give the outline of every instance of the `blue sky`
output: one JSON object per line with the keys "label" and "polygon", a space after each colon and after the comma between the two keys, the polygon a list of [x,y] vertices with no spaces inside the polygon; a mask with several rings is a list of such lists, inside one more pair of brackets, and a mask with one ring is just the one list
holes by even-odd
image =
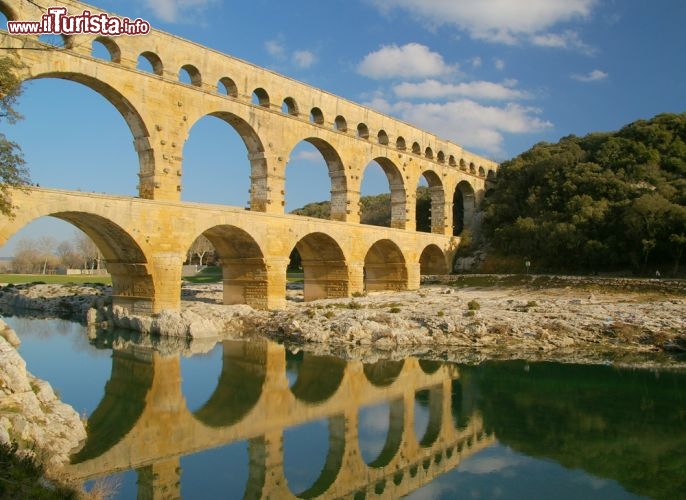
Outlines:
{"label": "blue sky", "polygon": [[[92,0],[90,4],[117,14],[149,21],[152,26],[270,69],[405,120],[497,161],[513,157],[540,141],[554,142],[563,136],[616,129],[629,122],[664,112],[686,111],[686,38],[683,34],[686,4],[683,0],[407,0],[290,1],[256,0],[249,2],[211,0]],[[73,82],[45,80],[27,83],[19,107],[26,119],[14,126],[0,125],[0,130],[22,146],[33,180],[42,186],[134,195],[138,166],[130,132],[114,108],[94,92]],[[208,116],[195,125],[184,148],[184,200],[244,205],[248,199],[249,169],[244,147],[229,125]],[[293,152],[286,174],[287,211],[309,202],[328,198],[329,184],[325,164],[317,151],[302,144]],[[16,239],[46,231],[68,240],[74,230],[67,226],[39,221],[17,235],[0,253],[10,255]],[[364,176],[363,195],[387,191],[389,187],[375,163]]]}

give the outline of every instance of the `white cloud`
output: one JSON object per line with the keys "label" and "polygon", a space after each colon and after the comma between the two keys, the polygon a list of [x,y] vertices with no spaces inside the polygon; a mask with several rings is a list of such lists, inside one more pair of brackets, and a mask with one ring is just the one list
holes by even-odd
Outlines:
{"label": "white cloud", "polygon": [[298,160],[310,162],[321,162],[323,158],[321,153],[318,150],[312,149],[305,150],[299,151],[290,159],[294,160]]}
{"label": "white cloud", "polygon": [[598,0],[459,0],[368,0],[382,11],[389,12],[400,7],[435,24],[453,24],[466,31],[473,37],[501,43],[514,44],[527,39],[532,35],[540,34],[561,23],[588,18]]}
{"label": "white cloud", "polygon": [[473,474],[490,474],[521,465],[526,460],[517,455],[509,453],[503,453],[496,456],[484,456],[478,455],[471,457],[463,462],[459,467],[461,472],[467,472]]}
{"label": "white cloud", "polygon": [[514,100],[527,98],[529,94],[512,88],[517,82],[513,80],[507,80],[502,83],[496,83],[484,81],[477,81],[455,84],[444,83],[432,79],[417,83],[411,83],[405,82],[392,87],[396,96],[407,99],[414,98],[425,98],[429,99],[463,97],[481,100]]}
{"label": "white cloud", "polygon": [[553,124],[538,117],[541,112],[538,108],[522,106],[515,103],[508,103],[502,106],[486,106],[469,99],[456,100],[443,103],[413,103],[405,101],[391,103],[381,98],[376,98],[366,104],[377,110],[397,116],[406,121],[469,148],[477,148],[496,157],[505,155],[503,148],[504,134],[527,134],[541,131],[552,127]]}
{"label": "white cloud", "polygon": [[577,49],[589,55],[593,55],[596,51],[581,40],[577,32],[570,30],[568,30],[562,33],[545,33],[533,35],[530,40],[535,45],[542,47],[572,49]]}
{"label": "white cloud", "polygon": [[505,62],[501,59],[495,59],[494,62],[494,66],[496,70],[502,71],[505,67]]}
{"label": "white cloud", "polygon": [[283,58],[285,54],[285,49],[282,43],[276,40],[265,41],[265,48],[270,55],[274,57]]}
{"label": "white cloud", "polygon": [[317,60],[315,54],[308,50],[295,50],[292,53],[283,40],[277,39],[265,41],[264,46],[269,55],[282,63],[290,60],[297,68],[310,68]]}
{"label": "white cloud", "polygon": [[482,65],[482,60],[481,58],[477,56],[472,59],[471,62],[472,67],[477,68],[481,67]]}
{"label": "white cloud", "polygon": [[187,21],[215,2],[215,0],[144,0],[147,5],[153,12],[156,17],[166,22],[174,23],[182,20]]}
{"label": "white cloud", "polygon": [[457,67],[447,65],[440,54],[433,52],[426,46],[416,43],[409,43],[400,47],[396,45],[384,46],[376,52],[369,53],[358,66],[357,71],[363,75],[375,79],[384,79],[401,77],[410,79],[436,77],[453,72]]}
{"label": "white cloud", "polygon": [[309,68],[316,61],[316,57],[312,52],[305,50],[296,50],[293,54],[293,60],[298,67],[303,68]]}
{"label": "white cloud", "polygon": [[583,75],[577,74],[572,75],[572,78],[578,81],[586,83],[600,81],[604,80],[610,76],[606,72],[596,69],[587,74]]}

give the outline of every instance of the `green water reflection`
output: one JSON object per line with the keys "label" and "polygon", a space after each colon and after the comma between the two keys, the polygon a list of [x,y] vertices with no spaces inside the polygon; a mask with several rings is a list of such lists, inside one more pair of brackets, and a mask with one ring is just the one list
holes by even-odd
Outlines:
{"label": "green water reflection", "polygon": [[478,367],[461,369],[462,379],[477,390],[476,404],[483,414],[485,425],[496,434],[499,442],[529,456],[551,459],[569,469],[581,469],[599,477],[612,478],[634,493],[655,498],[680,498],[686,494],[686,389],[683,372],[617,369],[606,366],[588,366],[539,363],[510,362],[506,363],[485,363]]}
{"label": "green water reflection", "polygon": [[[87,485],[101,477],[117,477],[120,483],[116,498],[260,498],[314,497],[391,498],[407,495],[417,498],[493,497],[622,498],[680,498],[686,490],[686,409],[685,372],[619,369],[610,367],[550,363],[490,362],[469,366],[414,359],[354,361],[302,352],[292,353],[280,345],[260,340],[223,342],[202,355],[191,355],[189,346],[176,349],[160,340],[136,342],[97,338],[84,348],[84,330],[62,326],[51,335],[43,322],[38,334],[31,334],[32,322],[18,321],[13,325],[24,341],[21,350],[29,370],[49,380],[70,404],[81,405],[81,400],[100,401],[88,408],[88,439],[74,455],[65,473]],[[81,373],[81,379],[107,380],[103,388],[91,389],[72,374],[85,365],[91,373]],[[60,353],[59,360],[47,355],[51,351]]]}

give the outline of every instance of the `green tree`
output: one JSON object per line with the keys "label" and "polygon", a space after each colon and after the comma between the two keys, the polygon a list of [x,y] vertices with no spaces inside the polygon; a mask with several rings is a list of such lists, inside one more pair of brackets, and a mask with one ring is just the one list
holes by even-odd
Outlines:
{"label": "green tree", "polygon": [[[7,139],[5,135],[0,132],[0,213],[11,216],[13,212],[13,206],[10,197],[10,189],[28,185],[30,178],[20,148],[17,144]],[[15,107],[16,101],[21,93],[21,81],[16,74],[20,66],[15,59],[5,56],[0,59],[0,119],[12,124],[21,118]]]}
{"label": "green tree", "polygon": [[686,208],[686,114],[661,114],[650,120],[640,120],[611,133],[593,133],[584,137],[568,136],[553,144],[541,143],[501,165],[497,187],[485,201],[484,235],[498,253],[535,260],[539,269],[575,271],[632,268],[638,270],[680,260],[683,249],[679,235],[686,234],[686,216],[681,215]]}

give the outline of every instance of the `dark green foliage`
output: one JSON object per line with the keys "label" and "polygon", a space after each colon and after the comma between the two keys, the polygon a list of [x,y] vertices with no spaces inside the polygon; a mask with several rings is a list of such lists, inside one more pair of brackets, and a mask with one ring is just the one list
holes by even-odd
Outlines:
{"label": "dark green foliage", "polygon": [[323,201],[321,202],[317,202],[309,203],[300,208],[293,210],[291,213],[296,215],[305,216],[323,219],[330,219],[330,201]]}
{"label": "dark green foliage", "polygon": [[43,478],[43,467],[33,459],[16,455],[17,447],[0,444],[0,498],[5,499],[74,499],[79,498],[75,490],[63,486],[47,483]]}
{"label": "dark green foliage", "polygon": [[372,196],[364,196],[360,198],[360,223],[379,226],[390,227],[391,223],[391,201],[390,194],[386,193]]}
{"label": "dark green foliage", "polygon": [[660,268],[669,269],[676,274],[686,243],[686,114],[661,114],[651,120],[634,122],[615,133],[595,133],[581,138],[573,136],[565,137],[555,144],[541,143],[501,166],[497,187],[485,204],[484,232],[499,253],[530,259],[536,263],[537,269],[587,271],[632,268],[636,271],[649,271]]}
{"label": "dark green foliage", "polygon": [[632,369],[627,371],[613,367],[512,361],[508,362],[486,362],[476,367],[462,367],[460,381],[472,384],[472,392],[479,395],[478,406],[486,428],[494,432],[501,444],[532,457],[549,458],[569,469],[581,469],[595,476],[615,480],[630,492],[650,498],[682,498],[686,487],[686,477],[683,473],[686,464],[684,422],[686,414],[686,394],[683,390],[684,376],[681,372],[660,371]]}
{"label": "dark green foliage", "polygon": [[[391,223],[391,200],[389,192],[383,194],[368,196],[362,196],[360,199],[361,207],[361,223],[379,226],[390,227]],[[425,187],[419,187],[417,190],[417,201],[416,205],[417,215],[417,231],[431,232],[430,210],[431,202],[429,189]],[[300,208],[293,210],[292,214],[324,219],[329,219],[330,215],[330,201],[321,201],[307,204]]]}
{"label": "dark green foliage", "polygon": [[[13,206],[8,194],[9,189],[26,185],[30,182],[29,174],[25,166],[19,146],[15,143],[7,139],[5,135],[0,133],[0,214],[11,215]],[[15,103],[21,92],[21,81],[16,75],[16,71],[19,67],[16,61],[8,57],[0,57],[0,119],[12,123],[21,118],[14,108]]]}

